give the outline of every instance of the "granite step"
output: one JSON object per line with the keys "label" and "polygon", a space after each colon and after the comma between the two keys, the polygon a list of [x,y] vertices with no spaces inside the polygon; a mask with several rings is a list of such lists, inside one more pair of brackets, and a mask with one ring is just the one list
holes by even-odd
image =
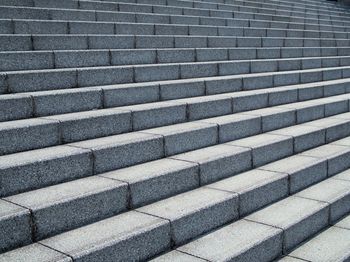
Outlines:
{"label": "granite step", "polygon": [[[251,92],[236,92],[202,97],[173,100],[169,102],[148,103],[143,105],[136,105],[109,109],[105,109],[58,115],[47,117],[4,122],[0,122],[0,155],[4,155],[29,150],[64,144],[90,139],[109,136],[136,131],[152,132],[151,128],[171,125],[241,112],[245,112],[247,109],[236,104],[237,99],[242,100],[250,99],[255,101],[248,110],[261,108],[268,105],[264,104],[268,95],[273,96],[281,92],[280,90],[268,89],[262,89],[255,93],[255,99]],[[278,106],[245,113],[262,117],[261,129],[264,132],[290,125],[297,124],[349,111],[349,94],[331,96],[323,94],[324,98],[286,104],[282,103]],[[224,141],[234,136],[234,134],[230,135],[224,130],[219,137],[219,141]],[[217,123],[215,119],[202,120],[204,121]],[[299,90],[288,88],[288,93]],[[296,100],[303,101],[296,96]],[[313,92],[313,87],[308,91]],[[305,87],[302,92],[307,92]]]}
{"label": "granite step", "polygon": [[[286,21],[289,17],[289,20],[296,20],[307,19],[322,20],[326,21],[328,20],[346,23],[349,21],[345,13],[336,14],[332,14],[328,11],[324,13],[314,12],[308,9],[308,12],[296,11],[289,8],[278,7],[277,8],[262,8],[233,5],[218,5],[218,9],[210,9],[197,7],[195,8],[190,7],[172,6],[153,5],[148,2],[145,4],[125,3],[93,1],[79,1],[79,6],[77,1],[65,1],[63,4],[69,4],[66,6],[62,6],[62,3],[58,7],[55,3],[52,5],[53,1],[50,2],[46,1],[42,1],[43,4],[47,3],[50,5],[41,9],[50,10],[52,7],[67,8],[74,10],[86,10],[90,11],[95,10],[107,10],[128,12],[145,13],[170,14],[199,16],[216,17],[226,17],[230,18],[235,17],[247,18],[260,17],[267,20],[279,20]],[[31,8],[29,7],[14,7],[17,8]]]}
{"label": "granite step", "polygon": [[[347,93],[349,89],[347,85],[349,67],[332,68],[312,69],[307,70],[249,74],[230,76],[210,77],[195,79],[163,81],[129,84],[110,85],[98,87],[75,88],[69,89],[12,94],[0,95],[0,104],[5,110],[1,111],[0,121],[6,121],[34,117],[38,117],[98,109],[137,105],[154,102],[171,101],[178,99],[237,92],[241,93],[231,94],[236,98],[234,112],[254,109],[258,107],[270,106],[306,100]],[[248,101],[255,101],[256,107],[252,106]],[[248,99],[238,99],[246,96]]]}
{"label": "granite step", "polygon": [[[227,191],[242,192],[237,189],[230,189],[230,185],[237,186],[246,181],[247,174],[238,175],[233,178],[226,178],[260,166],[251,176],[262,176],[266,173],[279,174],[278,182],[272,179],[273,184],[260,189],[253,187],[254,192],[245,193],[242,204],[238,205],[237,200],[230,198],[223,201],[234,201],[235,208],[229,211],[230,216],[217,221],[224,224],[238,215],[238,209],[243,214],[247,214],[271,202],[280,198],[289,192],[294,193],[350,166],[350,146],[348,138],[336,141],[332,144],[321,146],[325,141],[325,131],[331,127],[326,125],[321,128],[309,128],[306,123],[292,127],[295,131],[289,132],[289,136],[284,135],[283,129],[238,140],[219,145],[215,145],[162,159],[81,179],[73,177],[77,180],[47,187],[52,181],[46,181],[44,188],[4,198],[4,200],[30,210],[33,218],[27,220],[30,229],[30,221],[35,221],[34,231],[26,237],[22,236],[21,241],[37,241],[43,238],[114,215],[122,211],[157,201],[161,201],[139,210],[160,217],[164,216],[169,209],[174,211],[174,222],[189,228],[183,232],[181,227],[172,241],[177,245],[193,238],[193,232],[200,234],[221,224],[210,225],[210,216],[204,224],[190,226],[189,221],[194,219],[183,217],[183,221],[176,222],[180,218],[176,213],[185,211],[178,203],[191,203],[195,205],[195,201],[185,200],[191,193],[175,196],[174,195],[205,185],[211,188]],[[290,156],[301,152],[295,150],[299,144],[303,144],[303,150],[319,146],[296,156]],[[274,194],[264,192],[271,187],[278,186],[279,190],[274,190]],[[199,205],[208,204],[209,200],[199,197]],[[202,197],[206,192],[198,191],[193,191],[195,199],[197,194]],[[257,194],[265,195],[264,201],[260,198],[252,199]],[[314,151],[321,152],[327,156],[319,156],[311,153]],[[178,205],[179,211],[170,207]],[[345,136],[338,136],[338,139],[349,135],[349,131]],[[223,182],[213,183],[223,178]],[[222,208],[227,209],[227,205],[223,204]],[[172,196],[169,200],[160,200]],[[82,212],[76,213],[77,207]],[[298,169],[293,168],[297,162]],[[337,165],[337,170],[331,167]],[[339,167],[338,162],[344,163]],[[199,217],[206,216],[198,213]],[[313,140],[319,141],[316,145]],[[189,210],[189,214],[194,213]]]}
{"label": "granite step", "polygon": [[[350,64],[350,56],[336,56],[334,57],[292,58],[280,59],[261,59],[253,60],[217,61],[186,63],[154,64],[131,65],[121,66],[108,66],[77,68],[34,70],[5,72],[0,73],[0,92],[5,93],[20,93],[38,91],[58,90],[94,86],[149,82],[170,80],[191,79],[209,77],[230,76],[228,77],[259,73],[267,73],[271,74],[277,72],[281,74],[290,72],[296,74],[300,73],[307,77],[300,79],[301,83],[316,81],[328,80],[340,78],[340,74],[333,72],[342,69],[348,69]],[[323,70],[331,72],[328,79],[323,79],[320,73]]]}
{"label": "granite step", "polygon": [[350,48],[346,47],[304,47],[306,48],[282,47],[250,48],[232,48],[219,47],[215,48],[164,48],[142,49],[123,49],[71,50],[61,51],[57,50],[51,51],[16,51],[0,52],[0,71],[10,71],[67,68],[107,66],[147,64],[177,63],[182,62],[206,62],[211,61],[269,59],[295,58],[342,56],[346,56],[350,55]]}

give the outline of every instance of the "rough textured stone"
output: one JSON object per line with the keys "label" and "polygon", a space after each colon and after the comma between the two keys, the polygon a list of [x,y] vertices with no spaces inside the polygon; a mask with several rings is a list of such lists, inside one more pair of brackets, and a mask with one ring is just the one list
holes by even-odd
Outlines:
{"label": "rough textured stone", "polygon": [[251,168],[251,150],[246,148],[239,147],[226,145],[218,145],[209,147],[193,151],[178,155],[173,156],[172,158],[198,164],[199,166],[200,183],[202,185],[217,181],[217,180],[228,177]]}
{"label": "rough textured stone", "polygon": [[172,229],[171,237],[175,244],[178,245],[217,227],[234,220],[238,217],[238,199],[236,194],[221,191],[207,188],[201,188],[172,197],[138,209],[137,210],[147,214],[150,214],[170,221]]}
{"label": "rough textured stone", "polygon": [[304,240],[312,236],[320,230],[328,225],[328,215],[329,209],[328,204],[312,200],[295,197],[292,196],[267,207],[248,216],[246,219],[279,228],[283,230],[283,247],[284,253],[293,248]]}
{"label": "rough textured stone", "polygon": [[210,261],[223,261],[236,258],[248,261],[259,261],[263,260],[270,261],[280,256],[282,249],[282,230],[265,225],[244,220],[242,220],[228,225],[220,229],[202,237],[188,244],[178,248],[179,251]]}
{"label": "rough textured stone", "polygon": [[130,205],[133,207],[138,207],[186,191],[193,189],[199,185],[199,172],[197,164],[183,161],[179,161],[171,159],[162,159],[114,171],[101,174],[104,177],[128,183],[131,201]]}
{"label": "rough textured stone", "polygon": [[[125,259],[143,260],[151,257],[169,248],[170,246],[170,230],[169,221],[132,211],[103,220],[59,235],[39,242],[46,246],[70,256],[75,260],[79,261],[87,259],[92,260],[99,260],[108,257],[113,257],[119,261],[125,261]],[[91,249],[91,245],[96,248]]]}

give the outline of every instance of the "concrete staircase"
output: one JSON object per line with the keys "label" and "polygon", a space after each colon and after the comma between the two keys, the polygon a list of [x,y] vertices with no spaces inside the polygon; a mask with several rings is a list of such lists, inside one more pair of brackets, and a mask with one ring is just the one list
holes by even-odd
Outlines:
{"label": "concrete staircase", "polygon": [[323,0],[195,0],[0,0],[0,262],[19,261],[217,261],[346,261],[350,259],[350,9],[341,5]]}

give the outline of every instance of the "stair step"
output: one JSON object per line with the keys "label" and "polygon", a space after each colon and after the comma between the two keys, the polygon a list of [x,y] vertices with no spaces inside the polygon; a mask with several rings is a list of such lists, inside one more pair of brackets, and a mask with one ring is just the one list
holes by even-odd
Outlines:
{"label": "stair step", "polygon": [[[65,89],[81,87],[120,84],[149,82],[198,78],[242,75],[246,74],[271,73],[277,72],[282,75],[285,72],[301,73],[303,75],[298,82],[302,83],[315,82],[325,80],[338,79],[340,74],[339,69],[348,69],[350,61],[348,56],[342,57],[304,58],[306,59],[294,58],[269,60],[231,61],[217,61],[190,63],[180,63],[145,65],[125,66],[110,66],[82,68],[60,69],[35,70],[29,71],[4,72],[0,75],[3,79],[0,83],[3,87],[0,89],[2,93],[17,93]],[[249,79],[245,80],[247,86],[256,86],[256,88],[264,88],[266,85],[271,87],[271,76],[265,75],[264,81],[260,82],[260,86],[255,82],[248,82]],[[321,73],[314,69],[329,71],[328,77],[322,77]],[[277,82],[278,86],[286,83]],[[338,74],[333,73],[338,71]]]}
{"label": "stair step", "polygon": [[[306,57],[348,56],[350,53],[349,48],[345,47],[293,48],[277,47],[275,48],[195,48],[146,49],[136,49],[96,50],[86,50],[58,51],[26,51],[0,52],[0,59],[1,63],[0,68],[1,71],[9,71],[30,70],[67,68],[128,65],[135,64],[149,64],[195,62],[222,61],[229,60],[272,59]],[[331,63],[341,65],[346,58],[340,58],[340,64],[335,57]]]}
{"label": "stair step", "polygon": [[[318,261],[335,260],[344,261],[350,257],[349,249],[348,247],[350,243],[350,235],[349,216],[348,216],[333,226],[326,230],[321,233],[309,241],[303,244],[294,251],[290,253],[290,258],[294,258],[298,261]],[[287,261],[289,260],[283,259],[280,261]]]}
{"label": "stair step", "polygon": [[131,35],[37,35],[22,35],[4,34],[0,36],[2,44],[0,47],[0,51],[29,51],[34,50],[38,51],[53,50],[76,50],[99,49],[125,49],[172,48],[202,48],[233,47],[243,48],[246,47],[311,47],[345,47],[349,45],[349,39],[309,38],[279,37],[250,37],[210,36],[177,36]]}

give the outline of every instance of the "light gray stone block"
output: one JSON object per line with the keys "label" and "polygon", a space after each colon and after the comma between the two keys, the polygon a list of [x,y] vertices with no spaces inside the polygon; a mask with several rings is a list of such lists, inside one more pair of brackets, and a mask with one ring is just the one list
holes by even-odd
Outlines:
{"label": "light gray stone block", "polygon": [[[125,261],[126,259],[143,260],[147,259],[165,250],[170,248],[170,226],[168,221],[134,211],[131,211],[120,215],[112,217],[84,227],[79,228],[39,242],[48,247],[68,255],[75,260],[89,260],[112,259],[116,261]],[[96,247],[93,249],[89,248],[92,246]],[[89,235],[89,237],[84,236]]]}
{"label": "light gray stone block", "polygon": [[223,180],[209,185],[208,187],[220,190],[237,193],[239,196],[239,209],[240,217],[244,216],[282,198],[287,196],[289,192],[288,183],[288,175],[279,173],[261,170],[252,170]]}
{"label": "light gray stone block", "polygon": [[285,173],[289,175],[290,186],[289,186],[291,194],[299,191],[317,182],[324,180],[327,176],[327,163],[324,161],[317,158],[299,155],[295,155],[269,164],[264,166],[260,167],[260,169],[265,170],[282,173]]}
{"label": "light gray stone block", "polygon": [[306,239],[310,237],[328,225],[328,215],[329,209],[328,204],[307,199],[300,198],[292,196],[267,207],[247,217],[248,220],[257,222],[283,229],[283,248],[284,254]]}
{"label": "light gray stone block", "polygon": [[122,110],[130,111],[132,115],[132,120],[130,117],[129,120],[132,124],[132,130],[139,130],[161,126],[174,124],[182,122],[185,122],[187,118],[186,114],[187,112],[185,103],[175,102],[171,101],[169,102],[158,102],[150,104],[144,104],[121,107]]}
{"label": "light gray stone block", "polygon": [[289,126],[296,124],[296,118],[295,111],[292,109],[282,109],[278,107],[273,107],[271,108],[267,108],[246,112],[245,114],[260,116],[261,117],[262,125],[262,132],[266,132],[277,129]]}
{"label": "light gray stone block", "polygon": [[0,116],[0,121],[5,121],[21,119],[28,118],[32,116],[33,114],[33,106],[31,97],[29,95],[17,94],[14,94],[10,95],[1,95],[0,98],[0,109],[1,107]]}
{"label": "light gray stone block", "polygon": [[12,121],[0,123],[0,155],[4,155],[34,149],[56,145],[60,144],[59,122],[54,120],[38,119],[24,119],[22,120]]}
{"label": "light gray stone block", "polygon": [[268,94],[266,91],[260,90],[254,90],[250,91],[246,91],[237,93],[232,93],[233,105],[233,112],[239,112],[257,109],[259,108],[263,108],[268,106]]}
{"label": "light gray stone block", "polygon": [[[135,82],[144,82],[153,81],[168,80],[179,79],[181,75],[180,74],[180,69],[179,65],[175,64],[162,64],[160,65],[143,65],[138,66],[138,65],[134,66]],[[132,80],[129,81],[132,82]]]}
{"label": "light gray stone block", "polygon": [[194,256],[189,255],[185,253],[180,252],[176,250],[169,252],[158,257],[150,261],[155,262],[164,262],[168,261],[179,262],[204,262],[205,260],[198,258]]}
{"label": "light gray stone block", "polygon": [[298,126],[294,126],[285,128],[269,132],[272,134],[276,134],[285,136],[289,136],[294,138],[294,153],[298,153],[303,151],[314,147],[319,146],[325,143],[325,130],[321,128],[314,127],[302,125],[296,125]]}
{"label": "light gray stone block", "polygon": [[213,62],[209,62],[205,63],[198,63],[180,64],[180,78],[184,79],[189,78],[197,78],[204,77],[217,76],[218,74],[218,64]]}
{"label": "light gray stone block", "polygon": [[96,12],[93,10],[74,10],[60,9],[57,9],[53,10],[48,10],[46,11],[50,11],[49,14],[51,19],[54,20],[64,20],[68,21],[72,20],[79,21],[96,21]]}
{"label": "light gray stone block", "polygon": [[[207,37],[195,36],[190,36],[186,37],[180,36],[175,36],[174,39],[175,40],[174,44],[175,48],[205,48],[209,46],[207,43],[208,42]],[[213,47],[217,47],[215,46],[210,46]]]}
{"label": "light gray stone block", "polygon": [[187,118],[190,120],[195,120],[228,114],[232,113],[232,98],[225,94],[221,95],[205,96],[185,99],[179,100],[183,103],[187,103]]}
{"label": "light gray stone block", "polygon": [[96,111],[88,111],[61,115],[57,115],[44,118],[46,119],[55,121],[59,121],[60,134],[62,143],[68,143],[82,140],[95,138],[105,136],[118,134],[131,131],[132,127],[131,120],[131,112],[126,110],[110,109],[103,109]]}
{"label": "light gray stone block", "polygon": [[[182,48],[184,49],[177,48],[175,49],[157,49],[157,61],[160,63],[166,63],[187,62],[195,62],[196,60],[196,50],[194,49]],[[197,56],[197,60],[200,61],[198,58],[198,54]],[[133,51],[131,52],[136,52],[134,51]]]}
{"label": "light gray stone block", "polygon": [[350,209],[350,181],[341,180],[333,179],[328,179],[321,182],[296,194],[296,196],[328,203],[330,206],[330,221],[333,222],[337,221],[340,218],[349,213]]}
{"label": "light gray stone block", "polygon": [[139,49],[141,50],[112,50],[110,51],[111,57],[111,64],[114,65],[126,65],[145,64],[151,64],[156,62],[157,53],[156,50],[145,50]]}
{"label": "light gray stone block", "polygon": [[119,23],[115,24],[115,30],[116,34],[127,35],[152,35],[159,34],[161,33],[156,33],[155,28],[155,26],[151,24],[138,24],[122,23]]}
{"label": "light gray stone block", "polygon": [[90,151],[66,146],[59,146],[43,149],[39,149],[0,157],[0,179],[2,186],[0,193],[1,196],[6,196],[55,184],[82,177],[92,175],[92,156]]}
{"label": "light gray stone block", "polygon": [[26,20],[16,20],[13,22],[14,28],[14,33],[17,34],[67,34],[68,32],[68,24],[67,22],[59,21],[61,22],[56,21],[52,21]]}
{"label": "light gray stone block", "polygon": [[[105,35],[101,36],[97,35],[96,36],[92,35],[89,35],[87,41],[88,39],[88,45],[90,49],[131,49],[135,48],[135,37],[131,35]],[[86,48],[80,48],[83,49],[88,49]]]}
{"label": "light gray stone block", "polygon": [[293,86],[287,86],[283,87],[275,87],[269,92],[268,97],[268,102],[269,106],[273,106],[286,104],[296,102],[298,101],[298,89]]}
{"label": "light gray stone block", "polygon": [[17,93],[36,91],[40,91],[58,89],[63,89],[77,87],[76,70],[68,69],[57,69],[55,70],[51,69],[49,70],[36,71],[14,72],[8,73],[8,84],[10,92]]}
{"label": "light gray stone block", "polygon": [[220,76],[231,75],[246,74],[250,73],[250,62],[246,61],[228,61],[226,62],[222,62],[218,63],[218,68],[219,74]]}
{"label": "light gray stone block", "polygon": [[32,36],[33,42],[33,49],[36,50],[74,50],[89,49],[87,48],[91,45],[88,45],[88,38],[87,36],[79,35],[34,35]]}
{"label": "light gray stone block", "polygon": [[126,209],[128,200],[127,197],[127,184],[99,177],[92,177],[80,179],[69,182],[24,193],[6,198],[8,201],[30,209],[34,222],[35,230],[33,237],[36,241],[78,227],[85,225],[118,213]]}
{"label": "light gray stone block", "polygon": [[257,58],[257,49],[253,48],[236,48],[232,49],[229,49],[229,59],[232,60],[244,60],[248,59],[248,60]]}
{"label": "light gray stone block", "polygon": [[[254,76],[248,77],[244,77],[243,80],[243,89],[246,90],[254,90],[264,88],[268,88],[273,87],[273,77],[272,75],[260,74],[254,74]],[[253,64],[252,62],[252,66],[253,68]]]}
{"label": "light gray stone block", "polygon": [[[265,225],[244,220],[240,220],[240,221],[230,224],[220,229],[195,240],[177,249],[182,252],[210,261],[223,261],[231,259],[239,259],[256,262],[261,261],[270,261],[281,255],[282,249],[282,230]],[[221,240],[225,239],[224,245]]]}
{"label": "light gray stone block", "polygon": [[8,34],[10,35],[1,35],[0,38],[0,50],[3,51],[26,51],[33,50],[33,46],[30,35],[14,35]]}
{"label": "light gray stone block", "polygon": [[172,197],[138,209],[138,211],[165,219],[169,220],[172,228],[171,234],[172,240],[177,245],[181,244],[210,230],[234,220],[238,217],[238,199],[236,194],[226,192],[207,188],[201,188]]}
{"label": "light gray stone block", "polygon": [[[135,36],[135,44],[136,48],[165,48],[182,47],[176,45],[176,40],[177,38],[175,36],[175,47],[174,44],[174,37],[172,36]],[[134,48],[132,47],[131,47],[129,48]]]}
{"label": "light gray stone block", "polygon": [[130,191],[130,207],[138,207],[155,202],[160,200],[195,188],[199,186],[199,169],[197,164],[171,159],[162,159],[126,168],[106,173],[101,174],[101,176],[115,180],[122,181],[127,183]]}
{"label": "light gray stone block", "polygon": [[230,176],[234,175],[240,172],[245,171],[251,168],[251,150],[246,148],[239,147],[228,145],[217,145],[215,146],[209,147],[193,151],[178,155],[173,156],[172,158],[189,162],[198,164],[199,166],[200,184],[203,185],[211,183]]}
{"label": "light gray stone block", "polygon": [[243,85],[242,80],[240,77],[224,76],[222,77],[206,78],[205,83],[206,94],[209,95],[225,93],[239,91],[241,91]]}
{"label": "light gray stone block", "polygon": [[350,153],[350,148],[346,146],[343,146],[341,140],[336,141],[336,142],[303,152],[302,155],[314,157],[327,161],[328,165],[328,176],[331,176],[345,170],[350,167],[350,161],[349,163]]}
{"label": "light gray stone block", "polygon": [[95,174],[129,166],[136,164],[153,160],[160,158],[164,156],[163,139],[161,136],[148,134],[138,132],[130,133],[83,141],[70,144],[71,146],[80,148],[89,149],[94,154],[94,164]]}
{"label": "light gray stone block", "polygon": [[198,122],[190,122],[188,123],[184,123],[168,126],[145,130],[145,132],[162,136],[164,143],[164,147],[165,155],[168,156],[180,153],[205,147],[216,144],[218,139],[217,129],[217,125],[213,124],[204,123]]}
{"label": "light gray stone block", "polygon": [[116,84],[129,83],[133,82],[134,76],[133,68],[130,66],[123,67],[103,67],[84,69],[77,69],[77,84],[81,87],[101,85],[107,85]]}
{"label": "light gray stone block", "polygon": [[219,129],[219,142],[221,143],[230,141],[246,137],[257,134],[261,132],[261,117],[257,115],[233,114],[229,115],[216,117],[215,118],[211,118],[200,121],[201,122],[213,123],[218,125]]}
{"label": "light gray stone block", "polygon": [[[96,11],[96,21],[116,22],[129,22],[131,23],[136,22],[136,17],[134,13],[128,13],[118,12],[118,13],[106,11]],[[146,21],[142,21],[140,22],[144,22]]]}
{"label": "light gray stone block", "polygon": [[226,37],[222,36],[218,37],[212,36],[208,36],[207,41],[208,41],[207,46],[210,47],[232,47],[230,48],[238,46],[237,45],[237,41],[236,37]]}
{"label": "light gray stone block", "polygon": [[300,83],[300,75],[301,74],[292,72],[293,73],[288,73],[278,72],[280,73],[274,74],[274,85],[277,86],[291,85]]}
{"label": "light gray stone block", "polygon": [[53,260],[51,261],[68,262],[73,261],[67,256],[50,248],[48,248],[40,244],[36,243],[30,245],[7,252],[0,255],[0,261],[3,262],[43,262]]}
{"label": "light gray stone block", "polygon": [[313,101],[306,101],[294,103],[286,105],[282,105],[278,108],[282,108],[295,110],[296,119],[296,123],[301,124],[299,123],[303,123],[317,119],[319,119],[325,117],[325,105],[320,101],[315,100],[317,101],[311,100]]}
{"label": "light gray stone block", "polygon": [[0,70],[5,71],[26,70],[43,69],[47,69],[54,68],[54,59],[53,52],[42,51],[30,52],[21,52],[15,51],[17,52],[4,52],[0,53]]}
{"label": "light gray stone block", "polygon": [[44,91],[28,93],[32,97],[34,105],[34,116],[44,116],[74,112],[95,109],[102,107],[102,90],[98,88],[80,88],[78,89],[54,90],[48,91]]}
{"label": "light gray stone block", "polygon": [[[25,208],[3,200],[0,200],[0,229],[2,233],[0,244],[1,253],[20,246],[30,244],[32,241],[31,237],[32,233],[30,214],[29,210]],[[0,260],[6,261],[1,256],[0,255]]]}
{"label": "light gray stone block", "polygon": [[[161,24],[157,24],[155,25],[154,26],[154,34],[157,35],[193,35],[193,33],[189,33],[190,31],[189,27],[190,26],[184,25],[169,25]],[[145,33],[134,33],[137,34],[144,34],[145,36]],[[137,24],[137,27],[139,27],[139,24]],[[190,28],[194,28],[192,27],[190,27]]]}
{"label": "light gray stone block", "polygon": [[189,80],[163,81],[160,85],[160,99],[163,100],[168,100],[175,99],[192,97],[199,96],[204,96],[206,92],[206,83],[203,81],[199,79],[193,79],[194,80]]}
{"label": "light gray stone block", "polygon": [[252,149],[252,163],[254,167],[260,166],[267,163],[289,156],[293,154],[293,140],[285,136],[279,136],[268,134],[262,134],[230,142],[228,144]]}
{"label": "light gray stone block", "polygon": [[110,61],[109,52],[106,50],[102,51],[89,50],[85,51],[54,51],[55,63],[55,68],[68,68],[85,67],[102,66],[106,66],[110,65]]}
{"label": "light gray stone block", "polygon": [[326,142],[329,143],[334,141],[345,137],[350,135],[350,125],[349,120],[341,119],[341,114],[339,118],[339,120],[336,115],[335,118],[326,118],[313,121],[305,123],[305,125],[306,125],[325,128],[326,130]]}
{"label": "light gray stone block", "polygon": [[106,86],[102,87],[104,95],[103,101],[105,107],[110,107],[123,106],[137,104],[145,103],[154,102],[159,100],[159,83],[134,83],[132,84],[126,84]]}
{"label": "light gray stone block", "polygon": [[349,242],[350,244],[349,230],[335,227],[331,227],[296,249],[289,255],[299,258],[303,260],[314,261],[322,260],[345,261],[350,258],[350,253],[348,248]]}

